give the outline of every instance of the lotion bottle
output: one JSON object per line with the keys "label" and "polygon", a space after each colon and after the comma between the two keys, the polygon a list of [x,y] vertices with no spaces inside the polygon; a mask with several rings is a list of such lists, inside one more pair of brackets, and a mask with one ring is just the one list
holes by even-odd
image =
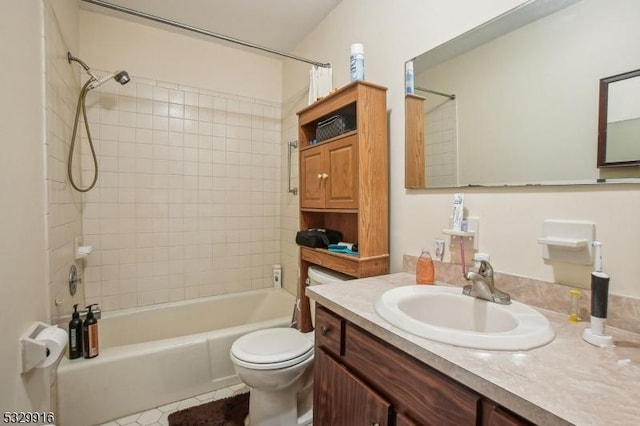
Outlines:
{"label": "lotion bottle", "polygon": [[416,284],[434,284],[435,280],[435,269],[433,261],[431,256],[429,250],[423,249],[419,258],[416,265]]}
{"label": "lotion bottle", "polygon": [[86,307],[88,310],[86,318],[83,324],[84,358],[94,358],[99,354],[98,331],[98,322],[92,311],[93,304]]}
{"label": "lotion bottle", "polygon": [[74,359],[81,358],[83,355],[84,346],[83,343],[83,324],[81,320],[80,321],[80,316],[77,310],[78,304],[74,304],[74,311],[72,315],[72,319],[69,323],[69,358]]}
{"label": "lotion bottle", "polygon": [[350,66],[350,81],[364,80],[364,49],[363,44],[359,43],[355,43],[351,45]]}
{"label": "lotion bottle", "polygon": [[413,61],[408,61],[405,65],[405,94],[415,94],[415,85],[414,76]]}

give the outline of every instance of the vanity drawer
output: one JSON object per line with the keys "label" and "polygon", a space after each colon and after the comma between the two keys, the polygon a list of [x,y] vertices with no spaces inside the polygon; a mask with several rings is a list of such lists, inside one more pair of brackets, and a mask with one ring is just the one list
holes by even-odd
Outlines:
{"label": "vanity drawer", "polygon": [[316,304],[315,319],[315,344],[317,348],[322,348],[338,356],[344,354],[344,320],[320,305]]}
{"label": "vanity drawer", "polygon": [[475,425],[481,401],[480,396],[417,360],[364,331],[358,327],[348,323],[345,328],[345,343],[343,361],[350,368],[363,374],[363,379],[374,389],[391,402],[398,413],[402,413],[419,424],[456,425]]}

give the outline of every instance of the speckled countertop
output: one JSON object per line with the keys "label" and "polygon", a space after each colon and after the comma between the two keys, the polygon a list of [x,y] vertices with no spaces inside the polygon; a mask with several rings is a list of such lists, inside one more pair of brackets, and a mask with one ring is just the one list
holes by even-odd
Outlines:
{"label": "speckled countertop", "polygon": [[570,323],[565,315],[542,309],[536,309],[546,316],[556,331],[556,338],[548,345],[528,351],[486,351],[459,347],[441,343],[415,336],[387,323],[374,311],[374,300],[389,288],[414,284],[415,276],[406,272],[345,282],[307,287],[308,296],[355,324],[481,394],[528,419],[540,425],[564,424],[589,425],[640,425],[640,335],[608,327],[607,332],[613,336],[616,346],[612,348],[599,348],[586,343],[582,338],[582,331],[589,326],[588,322]]}

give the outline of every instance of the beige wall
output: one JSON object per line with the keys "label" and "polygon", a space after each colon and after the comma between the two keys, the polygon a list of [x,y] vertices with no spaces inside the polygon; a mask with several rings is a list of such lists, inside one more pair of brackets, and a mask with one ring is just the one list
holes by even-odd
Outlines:
{"label": "beige wall", "polygon": [[[391,243],[392,271],[401,270],[403,253],[418,254],[422,246],[433,246],[434,238],[443,237],[441,230],[447,226],[454,190],[404,190],[404,126],[403,65],[405,61],[521,3],[517,0],[478,2],[461,0],[444,2],[412,0],[396,2],[373,2],[362,0],[344,0],[298,48],[296,53],[333,64],[334,86],[341,86],[349,82],[348,69],[349,45],[354,42],[363,42],[365,49],[365,73],[367,80],[390,87],[387,98],[390,123],[390,163]],[[480,217],[479,250],[489,252],[496,270],[540,279],[588,286],[590,268],[559,264],[547,264],[542,258],[542,248],[536,243],[544,219],[574,219],[595,221],[597,228],[597,238],[604,243],[604,269],[612,276],[611,293],[640,298],[640,285],[633,261],[637,254],[640,235],[640,187],[636,185],[610,185],[606,187],[567,187],[472,189],[465,190],[465,203],[469,215]],[[284,72],[284,100],[292,99],[307,84],[305,66],[287,63]]]}
{"label": "beige wall", "polygon": [[44,149],[44,114],[42,2],[13,0],[3,4],[3,12],[0,17],[0,57],[5,58],[1,73],[5,89],[0,101],[0,136],[3,152],[0,158],[0,192],[3,196],[0,211],[0,230],[3,242],[0,246],[0,308],[3,320],[0,324],[0,334],[3,339],[0,352],[0,411],[37,411],[49,409],[48,378],[45,370],[34,371],[25,375],[20,374],[19,339],[35,321],[48,321],[46,276],[44,204],[45,200],[43,167]]}
{"label": "beige wall", "polygon": [[143,76],[154,81],[177,82],[185,86],[230,93],[270,101],[281,101],[282,63],[280,59],[243,49],[208,38],[197,37],[191,33],[183,33],[166,26],[154,27],[149,25],[149,21],[142,20],[135,22],[115,17],[88,11],[80,11],[80,56],[89,66],[103,70],[113,70],[125,69],[132,75]]}

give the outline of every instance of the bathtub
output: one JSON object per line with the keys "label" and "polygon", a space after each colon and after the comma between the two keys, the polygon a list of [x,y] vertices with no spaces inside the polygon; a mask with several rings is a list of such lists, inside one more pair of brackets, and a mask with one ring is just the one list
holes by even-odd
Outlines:
{"label": "bathtub", "polygon": [[283,289],[263,289],[160,305],[104,313],[98,324],[100,353],[96,358],[69,360],[66,356],[57,367],[57,418],[61,426],[83,426],[99,424],[131,414],[239,383],[229,356],[230,347],[235,339],[248,332],[264,328],[289,325],[294,305],[294,297]]}

